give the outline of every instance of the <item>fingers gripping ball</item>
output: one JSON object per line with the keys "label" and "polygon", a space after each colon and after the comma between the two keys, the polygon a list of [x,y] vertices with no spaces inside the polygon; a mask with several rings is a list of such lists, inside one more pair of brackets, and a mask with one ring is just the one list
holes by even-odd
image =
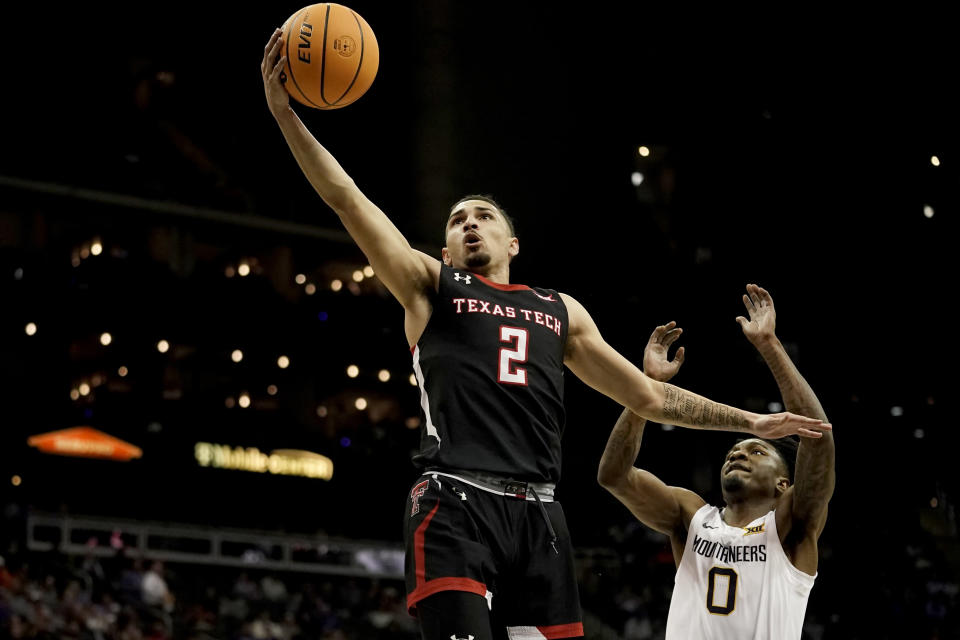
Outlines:
{"label": "fingers gripping ball", "polygon": [[351,104],[371,87],[379,66],[379,48],[373,31],[362,17],[347,7],[333,3],[320,3],[307,6],[293,14],[283,25],[283,53],[286,57],[284,72],[281,78],[287,91],[294,99],[307,106],[319,109],[336,109]]}

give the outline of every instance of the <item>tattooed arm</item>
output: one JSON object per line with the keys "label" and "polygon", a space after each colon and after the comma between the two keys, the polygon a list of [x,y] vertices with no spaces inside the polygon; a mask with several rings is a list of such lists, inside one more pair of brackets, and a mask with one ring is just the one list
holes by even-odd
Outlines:
{"label": "tattooed arm", "polygon": [[[643,524],[670,537],[675,560],[678,565],[682,556],[690,521],[695,513],[705,502],[696,494],[686,489],[668,486],[653,474],[634,466],[640,446],[646,420],[635,414],[629,409],[625,409],[613,428],[602,456],[598,472],[598,481],[636,516]],[[664,382],[672,378],[681,367],[684,357],[684,347],[679,348],[671,362],[666,352],[682,331],[672,322],[656,327],[644,351],[644,370],[649,377]]]}
{"label": "tattooed arm", "polygon": [[[785,509],[778,509],[778,526],[782,540],[787,541],[794,565],[811,575],[817,571],[817,540],[825,525],[829,501],[833,493],[835,484],[835,453],[832,433],[826,430],[820,439],[802,439],[797,454],[793,486],[781,499]],[[764,288],[750,284],[743,298],[750,320],[740,316],[737,320],[746,336],[762,356],[775,378],[786,408],[792,412],[826,421],[825,413],[815,393],[800,373],[775,334],[776,314],[772,298]]]}
{"label": "tattooed arm", "polygon": [[719,430],[749,433],[766,438],[775,438],[787,435],[799,435],[807,437],[820,437],[820,430],[831,428],[818,420],[787,413],[760,415],[713,402],[703,397],[672,385],[652,380],[604,341],[590,315],[576,300],[566,294],[560,294],[568,310],[569,324],[564,362],[582,381],[644,418],[690,428]]}

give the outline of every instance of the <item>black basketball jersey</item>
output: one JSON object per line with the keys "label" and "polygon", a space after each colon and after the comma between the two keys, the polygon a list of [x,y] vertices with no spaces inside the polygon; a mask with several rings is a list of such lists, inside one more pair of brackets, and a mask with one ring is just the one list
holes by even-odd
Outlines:
{"label": "black basketball jersey", "polygon": [[421,405],[424,415],[420,449],[412,461],[421,469],[463,469],[498,474],[524,481],[558,482],[561,462],[561,437],[565,421],[563,401],[563,359],[568,326],[567,308],[556,291],[517,285],[500,285],[471,272],[442,265],[438,291],[429,322],[413,351],[413,364],[421,392]]}

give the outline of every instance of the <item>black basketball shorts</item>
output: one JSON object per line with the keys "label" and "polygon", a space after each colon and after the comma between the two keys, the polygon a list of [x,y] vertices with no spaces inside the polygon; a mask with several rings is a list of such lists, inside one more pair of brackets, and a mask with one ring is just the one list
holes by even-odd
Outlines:
{"label": "black basketball shorts", "polygon": [[415,615],[418,601],[442,591],[466,591],[486,598],[493,620],[505,626],[510,640],[535,640],[583,636],[583,632],[572,546],[561,505],[545,495],[539,502],[523,488],[517,498],[488,484],[439,472],[427,472],[415,482],[407,498],[405,517],[405,570],[408,610]]}

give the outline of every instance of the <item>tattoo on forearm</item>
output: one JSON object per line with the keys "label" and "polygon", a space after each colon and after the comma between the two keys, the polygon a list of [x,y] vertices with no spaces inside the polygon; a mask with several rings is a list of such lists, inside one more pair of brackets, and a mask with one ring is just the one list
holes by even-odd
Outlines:
{"label": "tattoo on forearm", "polygon": [[601,459],[600,466],[602,473],[612,473],[620,476],[633,466],[638,453],[644,425],[647,421],[637,418],[632,418],[627,409],[617,422],[609,438]]}
{"label": "tattoo on forearm", "polygon": [[694,426],[718,427],[731,430],[744,431],[749,427],[746,417],[738,410],[722,405],[713,402],[685,391],[670,384],[664,383],[665,400],[663,410],[664,416],[670,420],[675,420],[679,423]]}

